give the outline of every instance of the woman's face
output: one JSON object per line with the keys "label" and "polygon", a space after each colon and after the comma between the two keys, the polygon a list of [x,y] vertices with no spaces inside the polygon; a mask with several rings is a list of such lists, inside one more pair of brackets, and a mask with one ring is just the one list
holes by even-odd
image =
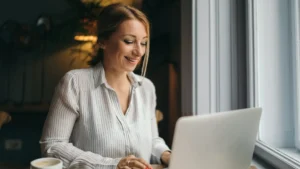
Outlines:
{"label": "woman's face", "polygon": [[148,40],[145,26],[141,22],[137,20],[126,20],[120,24],[116,32],[111,35],[109,39],[103,41],[104,62],[105,66],[111,68],[115,71],[122,72],[130,72],[134,70],[144,55],[146,50],[146,47]]}

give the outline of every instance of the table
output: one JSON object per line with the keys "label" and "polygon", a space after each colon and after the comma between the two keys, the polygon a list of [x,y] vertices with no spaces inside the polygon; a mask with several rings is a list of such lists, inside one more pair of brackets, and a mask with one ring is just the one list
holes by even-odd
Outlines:
{"label": "table", "polygon": [[[153,169],[162,169],[164,168],[160,165],[152,165]],[[252,165],[252,167],[251,165],[249,169],[258,169],[256,167]]]}

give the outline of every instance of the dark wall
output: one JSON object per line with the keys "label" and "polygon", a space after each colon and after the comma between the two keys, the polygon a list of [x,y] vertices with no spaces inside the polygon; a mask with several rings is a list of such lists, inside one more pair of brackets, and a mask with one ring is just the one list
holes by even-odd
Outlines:
{"label": "dark wall", "polygon": [[41,0],[43,1],[35,0],[29,0],[25,1],[2,1],[0,7],[0,24],[9,19],[13,20],[17,20],[18,22],[25,23],[33,23],[40,14],[45,13],[55,17],[56,22],[58,22],[62,19],[63,19],[71,13],[70,7],[68,3],[65,2],[67,1],[61,0]]}
{"label": "dark wall", "polygon": [[[151,53],[149,63],[148,77],[151,79],[156,87],[157,101],[157,109],[159,109],[163,112],[164,116],[163,121],[159,123],[160,132],[161,138],[162,136],[170,147],[172,145],[173,133],[176,121],[180,115],[180,83],[179,85],[180,69],[181,44],[180,37],[180,1],[170,1],[170,3],[162,3],[165,5],[160,5],[157,2],[156,7],[153,3],[153,10],[149,10],[154,12],[150,14],[150,18],[152,27]],[[175,81],[170,77],[174,77],[178,78]]]}
{"label": "dark wall", "polygon": [[[40,157],[40,150],[39,141],[46,113],[44,112],[17,112],[19,113],[14,112],[10,112],[13,119],[10,123],[6,124],[0,131],[0,163],[3,162],[14,164],[21,164],[28,165],[28,162],[32,160]],[[21,141],[21,149],[16,148],[15,150],[9,150],[11,151],[5,149],[5,145],[7,141],[12,141],[16,142]],[[1,164],[0,167],[1,169]]]}
{"label": "dark wall", "polygon": [[[75,14],[65,2],[60,0],[49,0],[45,1],[32,0],[28,1],[19,1],[17,5],[15,1],[9,1],[1,2],[0,9],[0,25],[8,20],[14,20],[22,24],[27,24],[34,28],[34,22],[41,13],[47,14],[51,17],[54,24],[53,31],[48,39],[42,42],[31,50],[27,51],[16,49],[9,50],[1,45],[0,52],[0,76],[1,80],[0,87],[0,110],[8,111],[12,117],[12,121],[4,125],[0,132],[0,163],[21,164],[28,165],[31,160],[40,157],[40,150],[39,141],[42,129],[54,89],[60,78],[69,70],[76,68],[86,67],[86,61],[90,58],[83,52],[79,52],[84,48],[88,48],[90,44],[82,44],[73,41],[75,30],[76,21],[72,20]],[[4,147],[7,141],[13,141],[21,142],[21,147],[14,150],[8,150]]]}

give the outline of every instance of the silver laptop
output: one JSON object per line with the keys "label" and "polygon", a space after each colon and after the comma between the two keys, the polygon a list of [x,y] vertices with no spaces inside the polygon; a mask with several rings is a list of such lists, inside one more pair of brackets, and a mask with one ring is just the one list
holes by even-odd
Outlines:
{"label": "silver laptop", "polygon": [[177,121],[175,131],[173,142],[171,159],[169,169],[248,169],[251,163],[252,157],[257,136],[262,109],[260,108],[250,108],[248,109],[244,109],[199,116],[182,117]]}

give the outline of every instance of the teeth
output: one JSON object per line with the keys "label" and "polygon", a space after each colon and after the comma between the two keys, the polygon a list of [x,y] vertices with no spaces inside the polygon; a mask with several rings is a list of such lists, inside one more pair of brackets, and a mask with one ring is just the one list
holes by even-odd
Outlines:
{"label": "teeth", "polygon": [[126,59],[132,62],[134,62],[138,60],[136,59],[132,59],[128,57],[125,57]]}

